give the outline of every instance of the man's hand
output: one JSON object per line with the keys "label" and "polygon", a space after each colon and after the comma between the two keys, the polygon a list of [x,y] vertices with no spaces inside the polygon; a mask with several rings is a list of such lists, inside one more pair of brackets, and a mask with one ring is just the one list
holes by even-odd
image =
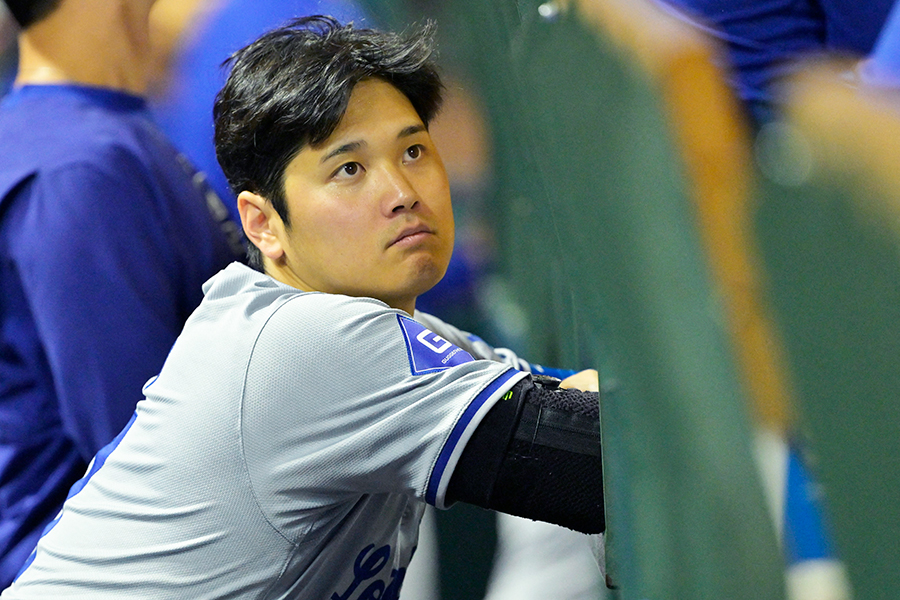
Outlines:
{"label": "man's hand", "polygon": [[597,370],[591,369],[587,369],[570,376],[560,382],[559,388],[574,388],[584,391],[595,392],[599,392],[599,375]]}

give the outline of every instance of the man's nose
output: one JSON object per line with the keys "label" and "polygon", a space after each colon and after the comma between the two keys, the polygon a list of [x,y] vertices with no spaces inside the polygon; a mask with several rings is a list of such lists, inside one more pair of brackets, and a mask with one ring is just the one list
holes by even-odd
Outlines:
{"label": "man's nose", "polygon": [[385,176],[385,189],[384,193],[386,213],[397,213],[406,210],[412,209],[419,201],[419,197],[415,188],[401,169],[386,169]]}

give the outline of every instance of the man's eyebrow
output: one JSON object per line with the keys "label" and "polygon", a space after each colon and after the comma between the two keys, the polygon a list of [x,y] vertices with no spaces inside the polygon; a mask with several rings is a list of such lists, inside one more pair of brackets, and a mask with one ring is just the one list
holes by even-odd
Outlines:
{"label": "man's eyebrow", "polygon": [[[353,141],[342,145],[329,152],[321,158],[320,163],[324,163],[338,155],[355,151],[365,145],[365,141]],[[423,124],[415,124],[404,128],[399,132],[397,138],[400,139],[411,136],[420,132],[427,131]]]}
{"label": "man's eyebrow", "polygon": [[420,132],[426,131],[425,125],[421,124],[415,124],[402,129],[398,135],[398,139],[410,136]]}
{"label": "man's eyebrow", "polygon": [[338,155],[355,151],[364,145],[364,142],[358,141],[354,141],[342,145],[329,152],[321,158],[320,163],[324,163]]}

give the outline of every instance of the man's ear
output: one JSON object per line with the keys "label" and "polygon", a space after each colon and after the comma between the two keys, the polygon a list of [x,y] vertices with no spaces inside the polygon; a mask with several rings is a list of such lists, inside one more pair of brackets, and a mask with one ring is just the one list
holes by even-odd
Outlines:
{"label": "man's ear", "polygon": [[238,210],[241,218],[243,229],[249,241],[257,247],[263,255],[276,262],[284,253],[282,242],[284,234],[284,228],[282,220],[270,203],[263,196],[247,191],[243,191],[238,195],[237,202]]}

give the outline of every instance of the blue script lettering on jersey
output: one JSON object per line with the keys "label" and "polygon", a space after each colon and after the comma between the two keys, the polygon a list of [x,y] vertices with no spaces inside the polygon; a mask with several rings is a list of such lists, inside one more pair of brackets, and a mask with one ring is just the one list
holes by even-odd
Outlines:
{"label": "blue script lettering on jersey", "polygon": [[475,360],[470,354],[429,330],[413,319],[398,315],[398,320],[406,344],[412,375],[420,375],[439,371]]}
{"label": "blue script lettering on jersey", "polygon": [[[383,546],[373,551],[374,544],[368,544],[358,555],[354,563],[354,579],[343,594],[333,593],[330,600],[349,600],[353,597],[357,600],[398,600],[400,591],[405,575],[405,568],[391,569],[389,584],[381,579],[369,581],[377,576],[388,562],[391,552],[390,544]],[[354,592],[362,585],[368,583],[358,596],[353,596]]]}

